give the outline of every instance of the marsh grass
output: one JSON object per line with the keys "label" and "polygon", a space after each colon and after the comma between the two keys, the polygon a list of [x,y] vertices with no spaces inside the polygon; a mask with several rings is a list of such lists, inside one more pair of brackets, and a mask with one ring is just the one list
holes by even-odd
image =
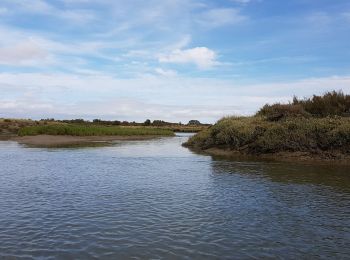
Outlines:
{"label": "marsh grass", "polygon": [[239,151],[250,154],[262,154],[284,152],[309,152],[316,153],[324,151],[333,151],[335,150],[350,154],[350,118],[339,117],[327,118],[288,118],[282,121],[272,122],[263,117],[256,116],[254,117],[227,117],[220,120],[212,127],[203,131],[189,139],[185,146],[203,150],[211,148],[219,148]]}
{"label": "marsh grass", "polygon": [[29,126],[19,129],[18,134],[19,136],[38,135],[60,135],[83,136],[105,136],[112,135],[121,136],[150,135],[171,136],[175,134],[172,131],[164,129],[155,128],[133,127],[109,126],[86,125],[60,124],[54,125],[47,125]]}
{"label": "marsh grass", "polygon": [[292,102],[285,104],[264,105],[255,116],[249,117],[226,117],[220,120],[214,125],[208,129],[201,132],[191,138],[183,145],[196,149],[203,150],[215,148],[238,151],[249,154],[264,154],[284,152],[331,153],[335,154],[337,153],[350,155],[350,95],[346,95],[341,92],[332,91],[326,93],[322,96],[315,95],[311,98],[305,98],[301,100],[295,97]]}

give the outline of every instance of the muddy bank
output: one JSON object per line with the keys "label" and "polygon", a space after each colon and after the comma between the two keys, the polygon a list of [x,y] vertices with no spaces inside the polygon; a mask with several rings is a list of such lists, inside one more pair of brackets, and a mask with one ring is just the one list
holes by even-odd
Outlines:
{"label": "muddy bank", "polygon": [[341,151],[323,152],[317,152],[313,153],[307,152],[281,152],[269,154],[264,154],[254,155],[245,153],[240,151],[216,148],[211,148],[203,150],[189,148],[194,152],[202,154],[210,155],[216,157],[222,157],[238,159],[247,160],[263,160],[270,161],[293,162],[300,162],[322,164],[343,164],[350,165],[350,154],[345,154]]}
{"label": "muddy bank", "polygon": [[149,136],[151,135],[145,136],[76,136],[54,135],[38,135],[34,136],[25,136],[21,137],[17,136],[8,137],[6,140],[16,141],[21,144],[32,146],[41,147],[56,147],[77,145],[98,144],[106,144],[110,143],[114,141],[127,140],[146,140],[155,138],[159,138],[161,136]]}

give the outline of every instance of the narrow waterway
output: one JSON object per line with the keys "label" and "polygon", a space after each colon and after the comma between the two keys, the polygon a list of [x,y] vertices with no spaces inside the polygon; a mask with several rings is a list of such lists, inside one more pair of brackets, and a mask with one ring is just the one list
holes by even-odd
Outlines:
{"label": "narrow waterway", "polygon": [[177,136],[144,141],[124,141],[105,147],[45,149],[24,147],[14,142],[0,142],[0,258],[15,257],[32,258],[78,259],[101,258],[109,259],[146,258],[229,259],[264,258],[311,259],[323,258],[346,259],[350,254],[350,169],[346,166],[323,166],[301,164],[218,159],[193,153],[180,145],[189,137],[185,133]]}

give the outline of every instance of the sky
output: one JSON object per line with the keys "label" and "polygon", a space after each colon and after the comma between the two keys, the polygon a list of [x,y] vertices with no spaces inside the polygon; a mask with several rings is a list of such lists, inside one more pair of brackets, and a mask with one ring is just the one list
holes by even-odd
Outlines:
{"label": "sky", "polygon": [[193,118],[210,124],[227,115],[253,115],[264,103],[287,102],[295,95],[302,98],[334,89],[350,94],[350,0],[340,0],[142,0],[0,0],[0,117],[69,119],[73,118],[140,121],[151,119],[185,123]]}

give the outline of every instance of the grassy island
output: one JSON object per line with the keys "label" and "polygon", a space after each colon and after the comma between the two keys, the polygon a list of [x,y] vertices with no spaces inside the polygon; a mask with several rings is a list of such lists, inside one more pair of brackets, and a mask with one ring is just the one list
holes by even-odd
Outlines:
{"label": "grassy island", "polygon": [[113,136],[111,135],[120,136],[132,136],[137,135],[139,136],[150,135],[159,136],[157,135],[166,136],[171,136],[175,134],[170,130],[157,128],[135,127],[108,126],[84,125],[62,124],[56,124],[54,125],[29,126],[19,129],[18,134],[20,136],[46,135],[58,135],[81,136]]}
{"label": "grassy island", "polygon": [[[154,125],[145,125],[141,123],[130,122],[108,121],[95,120],[94,122],[78,119],[61,121],[52,119],[44,119],[39,121],[27,119],[0,119],[0,140],[12,140],[27,145],[45,147],[59,147],[87,145],[98,145],[108,144],[114,141],[123,140],[141,140],[165,136],[174,136],[174,127],[179,127],[176,125],[166,125],[162,126]],[[196,129],[195,126],[191,126],[183,125],[183,129],[187,128]],[[198,126],[199,129],[204,126]]]}
{"label": "grassy island", "polygon": [[165,136],[174,136],[176,132],[198,132],[209,127],[209,124],[203,124],[196,120],[190,120],[187,124],[167,122],[162,120],[153,120],[153,122],[149,119],[143,122],[93,119],[94,120],[72,119],[56,120],[52,118],[38,120],[24,119],[0,118],[0,140],[12,140],[24,144],[35,146],[61,146],[86,144],[93,145],[112,142],[119,140],[141,140]]}
{"label": "grassy island", "polygon": [[28,126],[20,128],[18,131],[18,136],[11,139],[24,144],[33,146],[54,147],[78,146],[93,145],[93,146],[98,145],[108,144],[111,142],[121,140],[141,140],[164,136],[173,136],[174,132],[167,129],[145,127],[129,126],[109,126],[86,124],[60,124],[52,123],[54,124]]}
{"label": "grassy island", "polygon": [[251,155],[256,155],[265,157],[284,158],[337,159],[350,159],[350,96],[342,93],[343,92],[329,92],[322,96],[313,96],[312,98],[300,100],[294,97],[293,102],[286,104],[265,105],[256,115],[249,117],[226,117],[220,120],[213,126],[197,134],[188,140],[184,145],[195,150],[204,151],[211,154],[230,155],[236,154]]}

